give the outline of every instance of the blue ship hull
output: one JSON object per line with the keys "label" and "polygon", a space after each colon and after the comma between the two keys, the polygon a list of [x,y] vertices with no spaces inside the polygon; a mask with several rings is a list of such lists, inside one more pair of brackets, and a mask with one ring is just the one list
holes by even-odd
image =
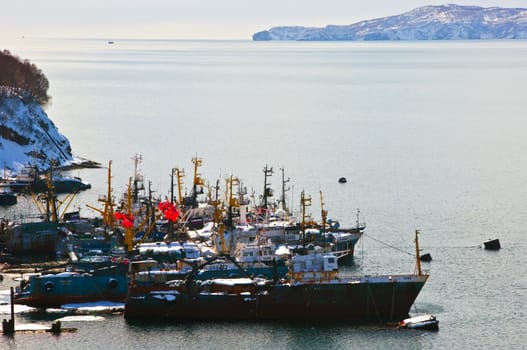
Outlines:
{"label": "blue ship hull", "polygon": [[14,303],[27,305],[32,307],[43,308],[50,308],[59,307],[66,304],[91,302],[100,301],[124,301],[128,290],[128,286],[127,265],[119,266],[114,265],[87,272],[66,272],[55,274],[49,274],[37,276],[33,276],[26,282],[22,284],[20,290],[15,295]]}

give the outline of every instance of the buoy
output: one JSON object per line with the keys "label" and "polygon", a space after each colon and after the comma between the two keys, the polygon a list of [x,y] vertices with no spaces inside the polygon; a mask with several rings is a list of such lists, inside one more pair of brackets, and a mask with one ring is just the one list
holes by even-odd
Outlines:
{"label": "buoy", "polygon": [[338,182],[341,183],[346,183],[347,181],[348,180],[344,177],[340,177],[342,178],[339,178]]}
{"label": "buoy", "polygon": [[483,241],[484,247],[485,249],[490,250],[497,250],[501,249],[501,245],[500,244],[499,239],[490,239],[484,242]]}
{"label": "buoy", "polygon": [[421,261],[426,262],[432,261],[432,258],[430,254],[428,253],[426,253],[422,255],[421,254],[420,259]]}

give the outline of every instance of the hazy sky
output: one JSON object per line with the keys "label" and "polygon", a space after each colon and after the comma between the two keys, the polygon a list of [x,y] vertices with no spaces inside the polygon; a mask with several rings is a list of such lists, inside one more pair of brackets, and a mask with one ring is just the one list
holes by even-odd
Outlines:
{"label": "hazy sky", "polygon": [[[399,14],[420,6],[447,3],[430,0],[258,0],[84,0],[1,0],[0,15],[0,38],[25,36],[30,37],[123,38],[224,39],[250,39],[253,33],[281,25],[324,26],[328,24],[350,24],[362,20]],[[452,3],[465,5],[513,7],[527,7],[527,0],[457,0]]]}

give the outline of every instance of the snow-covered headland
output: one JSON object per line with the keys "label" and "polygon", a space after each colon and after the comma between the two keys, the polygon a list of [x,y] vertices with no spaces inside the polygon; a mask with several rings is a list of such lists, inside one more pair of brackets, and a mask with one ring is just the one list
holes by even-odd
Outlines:
{"label": "snow-covered headland", "polygon": [[73,155],[69,140],[59,132],[57,128],[44,111],[38,102],[27,93],[19,89],[0,86],[0,173],[3,178],[5,172],[10,175],[18,173],[20,169],[27,165],[35,166],[41,171],[47,170],[52,162],[58,168],[95,164],[86,160]]}
{"label": "snow-covered headland", "polygon": [[322,41],[367,40],[460,40],[483,39],[527,39],[527,8],[508,8],[494,7],[486,8],[475,6],[463,6],[452,4],[445,5],[420,7],[408,12],[398,15],[363,21],[348,25],[329,25],[323,28],[298,26],[280,26],[253,34],[253,41],[275,40]]}

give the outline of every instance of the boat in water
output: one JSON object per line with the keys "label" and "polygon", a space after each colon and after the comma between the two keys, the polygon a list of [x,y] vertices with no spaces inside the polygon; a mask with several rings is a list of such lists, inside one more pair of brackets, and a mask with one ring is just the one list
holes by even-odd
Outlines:
{"label": "boat in water", "polygon": [[434,315],[426,314],[428,315],[422,315],[409,318],[402,320],[399,324],[399,328],[415,329],[426,330],[431,330],[435,331],[439,330],[439,322]]}
{"label": "boat in water", "polygon": [[37,168],[33,166],[24,166],[17,175],[10,179],[9,178],[7,183],[12,190],[16,192],[30,192],[37,193],[46,192],[50,184],[53,188],[55,193],[75,193],[86,190],[91,189],[91,184],[84,182],[81,178],[76,176],[72,177],[53,173],[51,168],[48,174],[40,174]]}
{"label": "boat in water", "polygon": [[39,308],[58,308],[66,304],[108,301],[121,302],[125,300],[128,288],[128,270],[129,266],[125,260],[124,262],[97,264],[78,264],[59,273],[50,273],[30,276],[28,280],[23,280],[14,297],[14,303]]}
{"label": "boat in water", "polygon": [[[173,280],[154,288],[145,288],[134,283],[133,277],[126,304],[124,316],[128,319],[164,319],[181,321],[202,320],[270,320],[341,319],[351,322],[363,323],[398,322],[408,316],[410,308],[429,277],[421,272],[419,260],[416,258],[417,270],[416,274],[342,277],[338,275],[337,259],[332,253],[319,254],[295,255],[288,260],[288,275],[282,279],[250,278],[216,278],[203,281],[198,281],[193,278],[193,274],[182,280]],[[418,253],[417,231],[416,233],[416,250]]]}

